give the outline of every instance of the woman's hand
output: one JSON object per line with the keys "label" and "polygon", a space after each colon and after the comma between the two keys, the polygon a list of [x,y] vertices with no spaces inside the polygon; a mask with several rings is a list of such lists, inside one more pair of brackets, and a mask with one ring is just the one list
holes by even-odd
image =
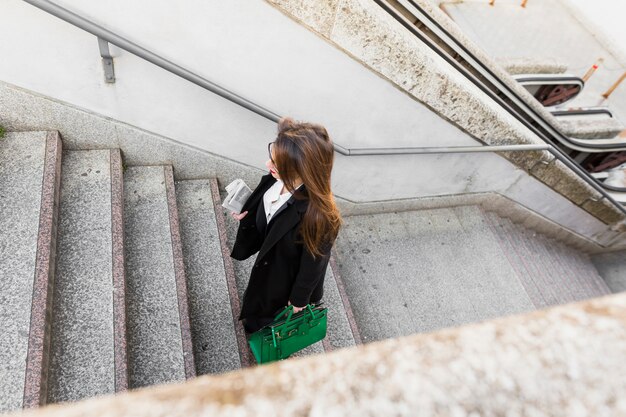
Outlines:
{"label": "woman's hand", "polygon": [[[293,310],[294,314],[300,312],[298,311],[302,311],[307,306],[301,307],[299,307],[293,306]],[[292,304],[291,303],[289,300],[288,305],[288,306]]]}
{"label": "woman's hand", "polygon": [[240,221],[248,214],[248,211],[245,211],[245,212],[238,214],[231,212],[231,215],[235,220]]}

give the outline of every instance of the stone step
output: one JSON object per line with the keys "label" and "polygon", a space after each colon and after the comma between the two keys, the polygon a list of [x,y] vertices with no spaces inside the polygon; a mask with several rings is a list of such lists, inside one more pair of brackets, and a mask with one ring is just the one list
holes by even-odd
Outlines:
{"label": "stone step", "polygon": [[[440,209],[347,217],[337,243],[337,258],[349,298],[354,308],[356,319],[365,342],[434,330],[503,315],[532,310],[534,306],[488,226],[483,221],[479,209]],[[484,252],[476,244],[476,238],[487,248]]]}
{"label": "stone step", "polygon": [[50,315],[56,247],[56,228],[60,182],[62,146],[58,132],[23,132],[19,133],[7,133],[0,141],[0,361],[0,413],[44,404],[46,400]]}
{"label": "stone step", "polygon": [[583,285],[583,290],[582,299],[586,299],[599,297],[610,294],[611,292],[603,278],[601,277],[590,258],[588,254],[582,253],[575,249],[561,243],[561,246],[565,256],[571,259],[572,264],[578,273],[578,277]]}
{"label": "stone step", "polygon": [[63,156],[55,281],[54,290],[48,397],[50,403],[72,401],[126,390],[128,385],[125,327],[125,281],[123,260],[122,185],[122,168],[120,150],[65,151]]}
{"label": "stone step", "polygon": [[502,221],[516,248],[516,253],[520,258],[528,267],[530,275],[528,279],[532,280],[535,284],[538,290],[546,303],[542,307],[557,305],[561,303],[561,294],[553,289],[549,278],[534,258],[535,254],[531,249],[527,238],[520,231],[520,226],[507,219],[503,217]]}
{"label": "stone step", "polygon": [[526,273],[522,275],[523,283],[527,289],[537,308],[541,308],[550,305],[567,303],[596,297],[606,294],[608,289],[586,254],[577,249],[543,235],[518,224],[513,224],[509,219],[501,218],[496,213],[485,213],[492,223],[497,226],[497,233],[502,232],[503,243],[516,254],[516,262],[521,265],[520,269]]}
{"label": "stone step", "polygon": [[[356,345],[362,342],[351,311],[350,301],[346,299],[340,276],[332,266],[337,264],[332,257],[326,273],[325,280],[323,301],[328,310],[328,331],[325,339],[293,355],[293,357],[300,357],[314,354],[327,353],[333,350]],[[244,261],[228,260],[232,266],[234,286],[236,286],[237,304],[238,306],[242,299],[256,256],[252,257]],[[222,223],[225,228],[224,233],[226,237],[227,254],[229,254],[235,240],[238,224],[225,210],[221,209],[217,216],[222,216]],[[245,351],[241,353],[251,364],[253,360],[244,341],[240,341],[240,346],[244,345]],[[222,186],[220,195],[214,195],[215,201],[220,201],[226,195]],[[236,311],[237,317],[240,311]]]}
{"label": "stone step", "polygon": [[561,268],[563,272],[562,285],[571,288],[573,296],[573,301],[578,301],[594,297],[595,290],[592,288],[592,284],[581,267],[579,259],[585,256],[580,251],[562,243],[542,236],[538,236],[538,240],[544,244],[555,261]]}
{"label": "stone step", "polygon": [[194,353],[197,375],[219,373],[239,369],[241,365],[235,331],[226,275],[213,203],[210,180],[187,180],[176,182],[176,192],[185,270],[187,279]]}
{"label": "stone step", "polygon": [[557,119],[562,132],[568,136],[581,139],[608,139],[616,137],[626,127],[616,118],[609,118],[597,120],[587,120],[583,118],[574,118],[571,116],[562,116]]}
{"label": "stone step", "polygon": [[500,242],[503,251],[509,262],[514,268],[521,283],[534,306],[539,309],[549,306],[535,279],[528,261],[528,257],[518,255],[518,240],[516,235],[511,232],[512,224],[508,219],[502,218],[493,212],[485,212],[484,214],[494,234]]}
{"label": "stone step", "polygon": [[188,311],[188,302],[172,170],[171,166],[128,167],[124,176],[125,254],[126,258],[128,343],[129,363],[129,388],[135,388],[174,381],[179,381],[196,376]]}
{"label": "stone step", "polygon": [[544,283],[543,291],[548,292],[554,296],[555,304],[565,304],[576,300],[574,281],[573,277],[568,273],[567,264],[558,264],[555,258],[548,253],[545,247],[538,243],[537,233],[519,224],[515,224],[519,236],[523,239],[531,254]]}

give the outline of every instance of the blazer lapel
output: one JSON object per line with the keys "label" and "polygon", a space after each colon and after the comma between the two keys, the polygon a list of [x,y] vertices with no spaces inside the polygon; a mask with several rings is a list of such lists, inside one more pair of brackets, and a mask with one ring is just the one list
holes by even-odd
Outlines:
{"label": "blazer lapel", "polygon": [[252,207],[257,207],[260,200],[268,189],[276,182],[276,179],[269,174],[263,176],[261,180],[251,196],[248,199],[242,208],[242,212],[249,210]]}
{"label": "blazer lapel", "polygon": [[[293,195],[274,215],[267,226],[269,230],[259,252],[257,259],[258,260],[262,259],[269,250],[290,230],[299,223],[308,205],[308,200],[297,200]],[[306,196],[306,190],[302,187],[302,191]],[[275,217],[282,213],[280,218]]]}

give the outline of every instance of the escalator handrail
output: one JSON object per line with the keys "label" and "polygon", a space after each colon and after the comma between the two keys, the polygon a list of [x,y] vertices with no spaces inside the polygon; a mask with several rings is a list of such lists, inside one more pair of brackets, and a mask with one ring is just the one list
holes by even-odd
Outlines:
{"label": "escalator handrail", "polygon": [[609,108],[603,107],[583,107],[583,108],[563,110],[555,110],[551,111],[552,115],[556,117],[579,116],[584,115],[603,114],[607,114],[611,118],[613,118],[613,114]]}

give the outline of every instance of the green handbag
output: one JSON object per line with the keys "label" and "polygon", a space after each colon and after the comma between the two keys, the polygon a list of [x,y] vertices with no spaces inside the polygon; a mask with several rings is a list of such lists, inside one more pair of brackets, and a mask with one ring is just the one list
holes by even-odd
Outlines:
{"label": "green handbag", "polygon": [[301,311],[295,314],[293,312],[293,306],[290,305],[277,315],[272,323],[266,326],[249,336],[248,342],[256,360],[260,364],[286,359],[292,354],[325,338],[327,331],[327,308],[308,305]]}

